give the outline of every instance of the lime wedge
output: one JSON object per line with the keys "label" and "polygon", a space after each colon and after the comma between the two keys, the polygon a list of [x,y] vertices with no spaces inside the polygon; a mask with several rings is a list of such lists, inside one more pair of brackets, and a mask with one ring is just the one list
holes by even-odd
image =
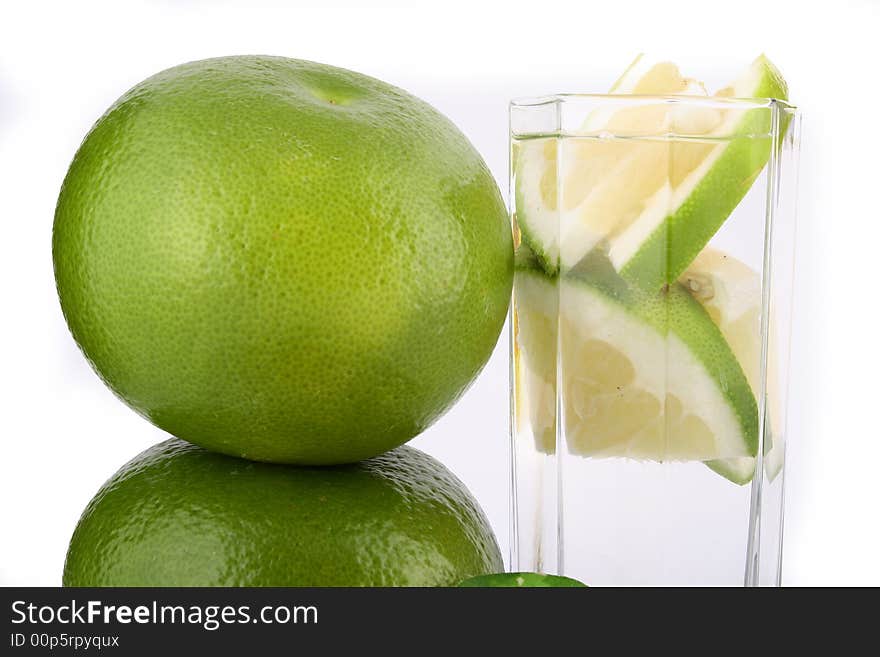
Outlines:
{"label": "lime wedge", "polygon": [[[703,96],[706,103],[675,103],[673,98],[635,103],[622,108],[604,106],[589,114],[577,136],[560,139],[551,134],[515,142],[512,156],[517,224],[524,242],[531,248],[546,272],[571,269],[597,246],[606,251],[615,269],[642,288],[656,290],[679,277],[744,196],[770,157],[769,112],[758,106],[747,108],[724,101],[732,97],[787,98],[787,86],[775,66],[762,54],[736,82],[710,98],[702,84],[681,75],[676,66],[668,62],[649,64],[640,56],[613,86],[612,93],[663,96]],[[662,135],[688,137],[666,139]]]}
{"label": "lime wedge", "polygon": [[[716,249],[706,248],[695,259],[682,276],[680,282],[704,308],[717,326],[743,369],[755,397],[759,397],[761,381],[760,363],[761,359],[760,321],[761,305],[761,280],[757,273],[741,261]],[[767,431],[764,438],[764,463],[769,479],[773,480],[781,469],[784,450],[784,440],[779,426],[782,413],[775,340],[770,339],[767,363]],[[721,475],[738,484],[748,483],[753,477],[756,459],[748,458],[710,461],[706,464]]]}
{"label": "lime wedge", "polygon": [[[742,199],[768,161],[771,149],[769,112],[762,108],[744,110],[734,107],[715,111],[721,114],[719,123],[702,133],[707,139],[722,138],[717,142],[672,142],[668,150],[668,180],[646,200],[641,214],[615,237],[609,249],[609,254],[615,266],[625,277],[648,289],[656,289],[678,278],[707,243]],[[787,85],[776,67],[763,55],[755,60],[746,72],[731,86],[719,91],[715,97],[787,99]],[[690,134],[700,133],[699,129],[689,130]]]}
{"label": "lime wedge", "polygon": [[[577,219],[585,210],[579,207],[580,195],[586,195],[592,186],[605,181],[622,181],[637,159],[632,152],[645,151],[645,144],[614,143],[611,147],[558,139],[554,136],[539,137],[515,142],[512,155],[516,201],[516,218],[523,240],[531,249],[545,270],[552,273],[558,269],[560,253],[560,232],[566,245],[565,262],[570,266],[591,249],[604,236],[601,227]],[[667,62],[653,62],[640,54],[612,87],[611,93],[652,95],[706,93],[698,83],[683,77],[674,64]],[[597,107],[586,119],[583,130],[588,132],[631,129],[634,124],[647,131],[660,130],[667,121],[667,109],[657,107],[618,110]],[[560,169],[566,169],[562,186],[557,184],[557,174]],[[559,200],[560,186],[568,198]],[[615,175],[607,173],[612,168]]]}

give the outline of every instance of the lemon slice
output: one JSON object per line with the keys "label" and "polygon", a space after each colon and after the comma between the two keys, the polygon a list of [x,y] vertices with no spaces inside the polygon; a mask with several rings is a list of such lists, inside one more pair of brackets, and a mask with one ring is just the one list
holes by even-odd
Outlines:
{"label": "lemon slice", "polygon": [[[739,260],[716,249],[706,248],[699,254],[681,277],[680,282],[704,308],[721,332],[741,366],[756,398],[760,394],[761,330],[761,280],[757,273]],[[770,337],[767,361],[767,416],[764,452],[765,471],[772,482],[781,469],[784,456],[784,437],[781,430],[782,412],[776,341]],[[749,457],[706,462],[708,466],[723,476],[739,484],[746,484],[754,477],[755,459]]]}
{"label": "lemon slice", "polygon": [[[615,85],[611,92],[671,97],[662,100],[650,99],[619,109],[601,109],[590,113],[578,135],[559,139],[554,134],[515,143],[513,161],[516,219],[523,238],[549,273],[572,268],[600,244],[617,270],[632,282],[654,291],[679,277],[744,196],[768,160],[770,151],[770,113],[758,105],[749,109],[724,101],[731,97],[787,98],[787,86],[775,66],[762,54],[736,82],[709,99],[702,84],[681,75],[676,66],[667,62],[649,65],[638,59]],[[675,103],[675,95],[705,96],[705,103]]]}
{"label": "lemon slice", "polygon": [[536,450],[551,455],[556,447],[557,334],[559,301],[558,278],[546,276],[535,258],[526,247],[521,247],[517,253],[514,279],[513,314],[514,333],[513,352],[515,375],[515,420],[518,435],[532,434]]}
{"label": "lemon slice", "polygon": [[[536,365],[541,358],[553,358],[558,347],[566,441],[569,452],[587,457],[620,457],[656,461],[702,461],[748,457],[755,455],[757,440],[757,406],[745,374],[709,314],[684,287],[676,283],[661,293],[647,294],[624,283],[603,256],[595,254],[567,277],[550,278],[538,266],[517,268],[519,347],[534,379],[549,384],[550,369]],[[548,430],[557,422],[551,406],[538,396],[529,411],[533,423]],[[553,329],[522,331],[523,326],[540,327],[554,310],[545,299],[558,293],[558,337]]]}

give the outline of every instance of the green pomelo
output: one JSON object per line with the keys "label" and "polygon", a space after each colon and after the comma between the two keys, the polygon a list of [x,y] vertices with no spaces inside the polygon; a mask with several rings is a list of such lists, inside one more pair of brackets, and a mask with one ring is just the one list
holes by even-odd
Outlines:
{"label": "green pomelo", "polygon": [[462,483],[436,460],[413,448],[403,447],[359,464],[327,467],[298,467],[250,462],[214,453],[173,438],[151,448],[124,466],[103,486],[84,511],[71,540],[63,575],[64,586],[453,586],[465,578],[497,571],[504,567],[495,538],[482,511]]}
{"label": "green pomelo", "polygon": [[488,359],[504,321],[512,279],[512,241],[506,211],[495,181],[473,146],[446,118],[421,100],[373,78],[325,65],[276,57],[244,56],[199,61],[172,68],[144,81],[120,98],[92,128],[73,160],[58,198],[53,237],[55,274],[62,308],[75,340],[100,376],[131,407],[169,433],[216,451],[262,461],[314,464],[348,463],[376,455],[405,442],[426,428],[460,396]]}

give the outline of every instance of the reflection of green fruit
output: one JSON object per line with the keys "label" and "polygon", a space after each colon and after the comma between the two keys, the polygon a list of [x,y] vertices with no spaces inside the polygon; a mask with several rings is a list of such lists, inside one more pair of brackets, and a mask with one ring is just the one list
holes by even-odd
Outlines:
{"label": "reflection of green fruit", "polygon": [[502,569],[502,561],[495,539],[482,511],[460,481],[433,458],[406,446],[359,464],[322,468],[294,467],[250,462],[212,453],[173,438],[146,451],[122,468],[97,494],[83,514],[71,540],[62,582],[67,586],[451,586],[465,578]]}
{"label": "reflection of green fruit", "polygon": [[518,573],[501,573],[474,577],[459,583],[460,587],[587,587],[582,582],[568,577],[526,572]]}
{"label": "reflection of green fruit", "polygon": [[52,252],[61,303],[75,340],[106,383],[133,408],[170,433],[215,450],[258,460],[311,464],[350,462],[376,455],[408,440],[432,423],[464,390],[488,358],[505,318],[512,276],[512,242],[505,207],[491,174],[466,138],[432,107],[395,87],[353,72],[318,64],[273,57],[230,57],[190,63],[160,73],[129,90],[96,124],[74,158],[58,199]]}

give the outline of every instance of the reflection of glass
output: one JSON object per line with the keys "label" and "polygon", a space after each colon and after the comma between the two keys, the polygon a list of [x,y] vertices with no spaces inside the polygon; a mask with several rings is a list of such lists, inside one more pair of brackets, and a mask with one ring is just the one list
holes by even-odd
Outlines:
{"label": "reflection of glass", "polygon": [[780,101],[683,97],[561,95],[511,104],[511,203],[517,249],[512,319],[513,569],[562,573],[592,584],[778,584],[780,578],[786,394],[799,118],[794,108]]}

